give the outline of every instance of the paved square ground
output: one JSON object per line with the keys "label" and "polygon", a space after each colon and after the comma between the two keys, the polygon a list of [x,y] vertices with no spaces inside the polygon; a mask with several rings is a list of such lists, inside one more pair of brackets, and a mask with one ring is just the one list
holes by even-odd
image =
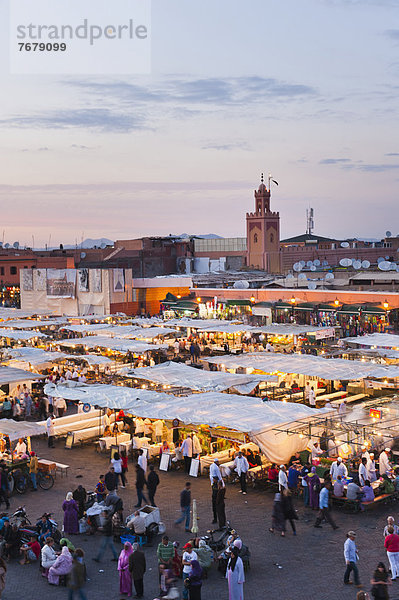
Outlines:
{"label": "paved square ground", "polygon": [[[237,485],[227,485],[226,514],[233,527],[236,528],[251,551],[251,569],[246,573],[245,600],[277,599],[282,600],[303,600],[311,598],[319,600],[355,599],[357,590],[352,586],[343,586],[344,567],[343,546],[347,529],[355,529],[358,534],[359,564],[361,580],[369,590],[370,576],[378,561],[387,562],[382,533],[386,515],[391,514],[399,521],[397,504],[379,507],[364,514],[350,515],[335,511],[334,516],[340,529],[334,532],[326,523],[322,529],[314,529],[315,512],[304,509],[300,501],[295,502],[299,517],[297,538],[288,530],[286,539],[269,532],[273,494],[249,489],[247,496],[242,496]],[[61,478],[59,474],[51,491],[27,492],[24,496],[14,495],[11,499],[11,511],[21,504],[25,505],[32,522],[45,511],[53,512],[58,524],[62,523],[62,503],[68,491],[73,491],[80,482],[88,490],[93,489],[101,472],[107,472],[109,456],[97,454],[92,445],[65,451],[63,441],[58,441],[56,449],[48,449],[45,440],[34,440],[33,445],[41,457],[48,458],[71,465],[68,476]],[[86,590],[89,600],[101,598],[116,600],[121,599],[116,563],[110,561],[112,555],[106,555],[99,566],[91,560],[98,548],[100,536],[71,536],[74,544],[84,548],[89,580]],[[11,562],[8,567],[6,589],[2,597],[6,600],[20,600],[25,597],[35,600],[50,598],[56,600],[67,597],[67,589],[51,587],[39,573],[37,565],[20,566],[17,562]],[[169,538],[184,543],[189,537],[182,526],[176,527],[173,523],[179,513],[179,494],[186,479],[184,472],[159,473],[161,481],[156,498]],[[203,477],[197,479],[191,478],[193,498],[197,499],[200,535],[210,528],[212,518],[209,478]],[[202,600],[228,600],[227,583],[214,567],[203,586]],[[144,582],[146,599],[151,600],[156,597],[158,589],[156,550],[157,540],[152,547],[145,547],[148,569]],[[134,481],[134,464],[129,462],[128,488],[119,491],[125,505],[125,515],[132,511],[136,500]],[[390,598],[399,598],[399,583],[393,583]]]}

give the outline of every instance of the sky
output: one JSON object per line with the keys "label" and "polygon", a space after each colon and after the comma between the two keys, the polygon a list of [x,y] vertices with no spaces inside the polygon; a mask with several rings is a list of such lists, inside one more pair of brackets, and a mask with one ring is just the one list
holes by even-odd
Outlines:
{"label": "sky", "polygon": [[272,188],[272,209],[280,211],[282,239],[305,232],[307,207],[315,210],[315,233],[335,237],[384,237],[386,230],[399,235],[399,11],[399,0],[206,0],[186,2],[179,0],[152,0],[150,75],[11,75],[8,66],[8,1],[0,0],[0,190],[1,214],[0,241],[40,247],[47,243],[74,243],[84,238],[125,239],[153,235],[214,233],[226,237],[245,237],[245,213],[254,207],[253,191],[259,184],[261,172],[271,173],[279,185]]}

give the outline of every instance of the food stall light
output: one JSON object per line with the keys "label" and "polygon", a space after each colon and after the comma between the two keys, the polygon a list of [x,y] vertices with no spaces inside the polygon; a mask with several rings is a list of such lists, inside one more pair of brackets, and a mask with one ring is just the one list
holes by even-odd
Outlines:
{"label": "food stall light", "polygon": [[255,298],[253,295],[250,299],[251,303],[255,303]]}
{"label": "food stall light", "polygon": [[340,304],[340,302],[338,298],[336,297],[334,301],[334,304],[337,308]]}
{"label": "food stall light", "polygon": [[304,437],[302,433],[300,433],[299,436],[299,438],[303,439],[302,438]]}
{"label": "food stall light", "polygon": [[138,382],[136,378],[134,381],[137,385]]}
{"label": "food stall light", "polygon": [[165,385],[163,385],[163,389],[167,389],[167,386]]}
{"label": "food stall light", "polygon": [[180,299],[181,297],[180,293],[179,295],[178,293],[177,298]]}
{"label": "food stall light", "polygon": [[290,302],[291,304],[295,304],[296,302],[296,301],[295,297],[291,297]]}
{"label": "food stall light", "polygon": [[201,297],[197,297],[196,300],[199,304],[201,301]]}
{"label": "food stall light", "polygon": [[142,389],[146,389],[146,385],[144,383],[141,387]]}
{"label": "food stall light", "polygon": [[383,305],[383,307],[386,311],[389,307],[389,304],[387,300],[385,298]]}

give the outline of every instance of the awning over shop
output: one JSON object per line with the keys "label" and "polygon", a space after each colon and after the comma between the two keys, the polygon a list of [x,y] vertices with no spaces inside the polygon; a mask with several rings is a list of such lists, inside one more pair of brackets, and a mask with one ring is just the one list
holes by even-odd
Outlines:
{"label": "awning over shop", "polygon": [[345,304],[341,306],[337,312],[337,315],[345,315],[343,314],[352,315],[359,315],[362,307],[361,305],[355,305]]}
{"label": "awning over shop", "polygon": [[361,310],[363,314],[376,315],[380,316],[385,315],[386,315],[386,311],[382,308],[377,306],[369,305],[364,305]]}
{"label": "awning over shop", "polygon": [[361,345],[391,348],[395,348],[399,349],[399,335],[382,333],[367,334],[369,335],[345,338],[345,343],[353,343]]}
{"label": "awning over shop", "polygon": [[293,308],[294,305],[290,303],[279,301],[274,304],[274,308],[280,310],[287,310]]}
{"label": "awning over shop", "polygon": [[240,299],[234,300],[230,300],[230,299],[226,301],[227,306],[251,306],[252,304],[250,300]]}
{"label": "awning over shop", "polygon": [[30,437],[44,434],[46,433],[46,429],[44,425],[37,423],[28,422],[24,421],[15,421],[12,419],[0,419],[0,434],[9,436],[10,441],[14,441],[20,438]]}
{"label": "awning over shop", "polygon": [[31,372],[16,368],[7,366],[0,366],[0,385],[22,381],[29,381],[41,379],[45,376],[41,375],[35,374]]}
{"label": "awning over shop", "polygon": [[169,347],[165,344],[152,344],[138,341],[119,338],[111,338],[104,336],[88,336],[83,338],[58,340],[54,343],[64,347],[73,347],[71,348],[82,346],[86,348],[94,348],[98,347],[124,353],[130,352],[138,354],[153,350],[158,351]]}
{"label": "awning over shop", "polygon": [[391,379],[399,377],[399,366],[392,365],[386,366],[354,360],[349,361],[344,359],[327,359],[320,356],[304,355],[293,354],[289,355],[278,353],[259,352],[242,354],[235,356],[223,356],[204,359],[210,362],[223,365],[227,368],[250,368],[267,373],[279,373],[299,374],[316,377],[327,380],[346,380],[353,381],[366,378]]}
{"label": "awning over shop", "polygon": [[317,306],[317,310],[320,312],[336,312],[338,309],[338,307],[333,304],[320,304]]}
{"label": "awning over shop", "polygon": [[262,381],[270,381],[277,382],[277,377],[268,375],[238,375],[227,373],[200,370],[181,363],[167,362],[151,367],[145,367],[134,369],[126,369],[126,375],[130,377],[134,377],[164,385],[177,386],[185,387],[197,391],[213,391],[236,390],[236,392],[245,394],[250,392]]}
{"label": "awning over shop", "polygon": [[299,303],[301,304],[294,305],[294,310],[297,311],[308,311],[310,312],[315,310],[316,306],[315,304],[311,303]]}

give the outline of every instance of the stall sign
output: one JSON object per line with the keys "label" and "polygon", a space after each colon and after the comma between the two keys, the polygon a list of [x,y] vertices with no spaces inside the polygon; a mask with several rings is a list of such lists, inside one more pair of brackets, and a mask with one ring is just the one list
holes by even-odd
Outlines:
{"label": "stall sign", "polygon": [[175,428],[179,427],[179,419],[173,419],[172,423],[172,427]]}
{"label": "stall sign", "polygon": [[376,409],[370,408],[370,411],[369,416],[372,418],[377,419],[381,419],[382,417],[382,411],[378,409]]}
{"label": "stall sign", "polygon": [[316,331],[315,332],[315,340],[328,338],[335,337],[335,329],[333,328],[323,328],[323,329]]}
{"label": "stall sign", "polygon": [[84,403],[83,407],[83,411],[84,413],[88,413],[90,411],[91,407],[92,406],[88,403]]}

